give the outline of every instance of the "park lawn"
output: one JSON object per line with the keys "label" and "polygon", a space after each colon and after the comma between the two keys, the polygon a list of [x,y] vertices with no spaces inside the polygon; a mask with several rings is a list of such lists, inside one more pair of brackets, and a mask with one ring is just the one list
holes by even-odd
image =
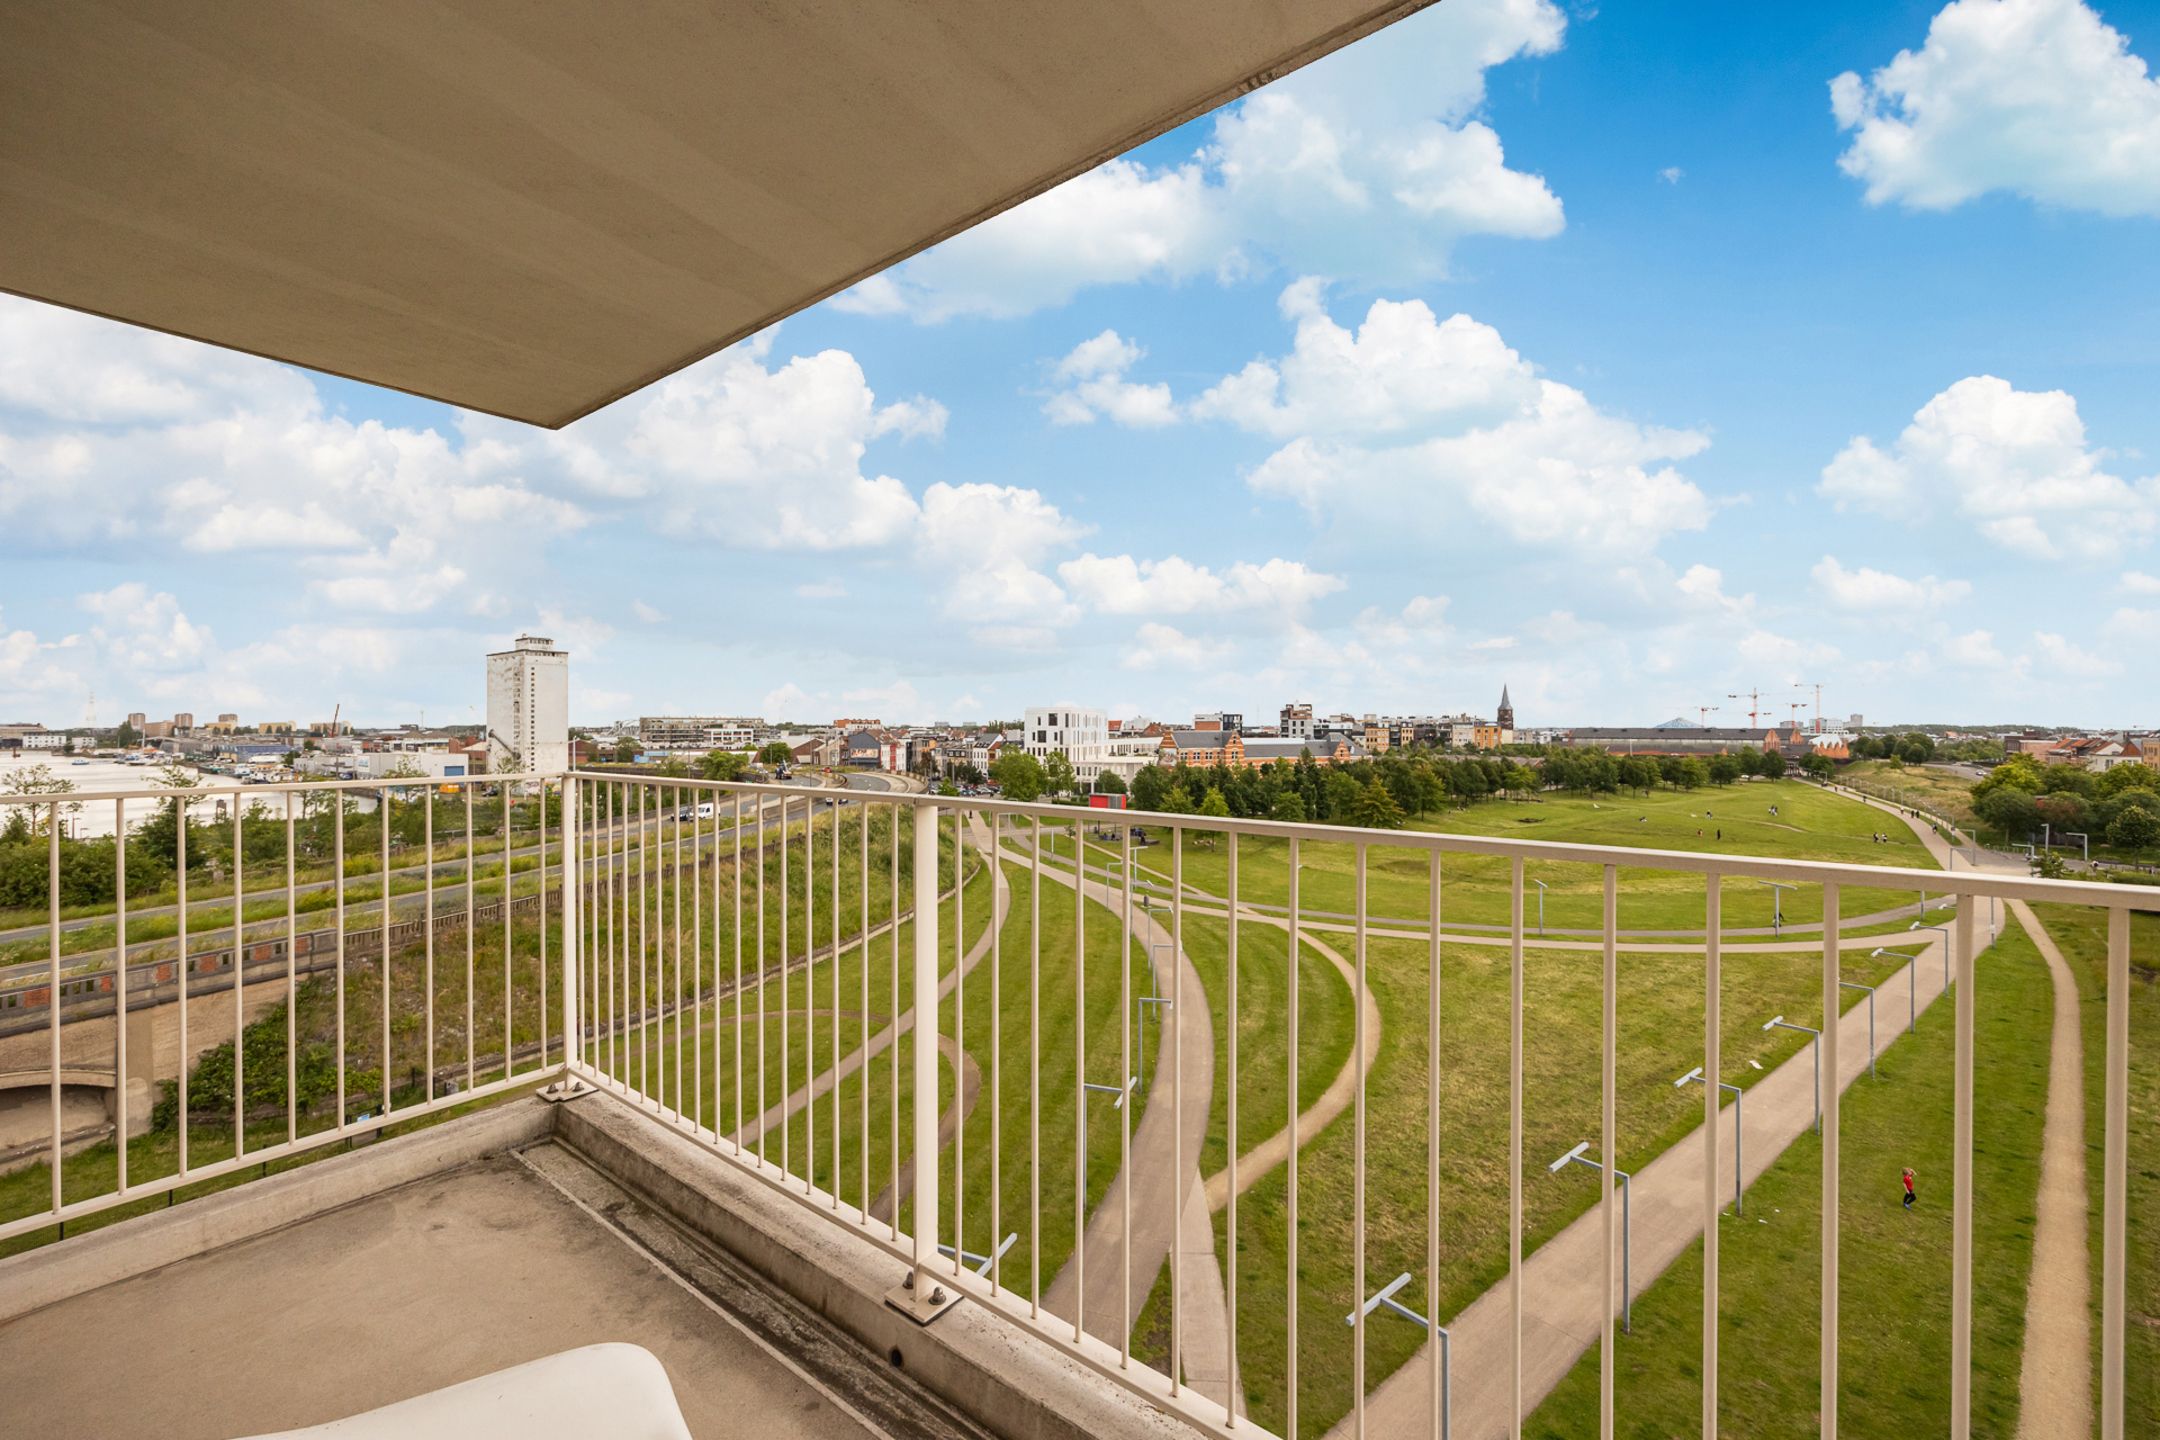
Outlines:
{"label": "park lawn", "polygon": [[[1895,818],[1853,799],[1798,781],[1753,782],[1686,792],[1659,790],[1646,797],[1547,793],[1522,800],[1493,800],[1414,818],[1410,828],[1442,833],[1931,869],[1939,868],[1915,835]],[[1704,881],[1691,873],[1624,866],[1619,872],[1618,925],[1625,930],[1701,931],[1704,919]],[[1443,858],[1444,924],[1504,928],[1510,921],[1510,861],[1498,857],[1451,855]],[[1534,931],[1538,922],[1537,879],[1546,882],[1545,923],[1551,929],[1595,930],[1602,925],[1602,872],[1596,865],[1530,862],[1525,865],[1525,924]],[[1430,859],[1416,850],[1379,843],[1367,848],[1367,910],[1376,922],[1423,922]],[[1354,911],[1357,846],[1345,842],[1305,841],[1301,846],[1300,908],[1317,917]],[[1723,923],[1728,929],[1769,928],[1779,913],[1787,925],[1821,922],[1821,887],[1805,886],[1778,894],[1754,880],[1728,877],[1723,888]],[[1288,903],[1288,842],[1240,836],[1240,901],[1280,908]],[[1188,835],[1182,845],[1182,879],[1188,894],[1221,897],[1226,890],[1229,841]],[[1846,888],[1840,910],[1847,919],[1917,902],[1918,892],[1902,888]],[[1168,892],[1176,866],[1169,838],[1134,851],[1134,867]],[[1069,854],[1070,841],[1046,835],[1045,854]],[[1111,846],[1094,846],[1094,864],[1117,855]]]}
{"label": "park lawn", "polygon": [[[1442,1271],[1437,1310],[1451,1316],[1506,1274],[1506,1241],[1509,955],[1503,947],[1447,945],[1443,953]],[[1384,1016],[1383,1048],[1367,1082],[1366,1290],[1376,1290],[1400,1273],[1425,1274],[1427,1207],[1427,946],[1421,941],[1369,939],[1367,971]],[[1525,1119],[1523,1191],[1527,1254],[1595,1203],[1595,1176],[1549,1175],[1548,1161],[1599,1131],[1600,965],[1595,952],[1532,950],[1525,955]],[[1299,1177],[1299,1428],[1319,1434],[1349,1409],[1352,1396],[1351,1332],[1342,1319],[1353,1309],[1353,1115],[1347,1113],[1302,1149]],[[1701,1096],[1671,1082],[1700,1062],[1702,1012],[1700,955],[1626,951],[1619,957],[1619,1078],[1623,1168],[1636,1168],[1693,1130],[1700,1121]],[[1286,1172],[1278,1167],[1240,1200],[1240,1363],[1254,1417],[1279,1431],[1286,1421]],[[1821,988],[1819,952],[1729,952],[1725,958],[1725,1049],[1729,1077],[1746,1086],[1800,1049],[1804,1036],[1759,1028],[1772,1014],[1818,1024]],[[1367,1327],[1367,1384],[1376,1385],[1418,1350],[1423,1331],[1378,1320]],[[1852,952],[1841,967],[1845,977],[1875,984],[1898,974],[1903,960]],[[1397,1297],[1422,1311],[1429,1291],[1420,1278]],[[1218,1249],[1226,1243],[1223,1216],[1217,1215]],[[1886,1040],[1897,1005],[1883,1019]]]}
{"label": "park lawn", "polygon": [[[1877,1084],[1860,1078],[1845,1093],[1841,1110],[1839,1421],[1846,1434],[1911,1437],[1948,1431],[1949,1413],[1954,1029],[1940,1005],[1926,1025],[1888,1052]],[[2050,982],[2035,947],[2014,922],[1979,962],[1976,1013],[1972,1398],[1972,1434],[2011,1437],[2017,1429],[2019,1379],[2049,1054]],[[1814,1436],[1819,1428],[1821,1141],[1805,1133],[1748,1189],[1745,1219],[1724,1218],[1720,1250],[1720,1431],[1749,1437]],[[1634,1304],[1633,1333],[1617,1340],[1615,1366],[1616,1433],[1647,1437],[1696,1433],[1700,1423],[1702,1248],[1699,1240]],[[1525,1423],[1524,1435],[1553,1440],[1597,1432],[1599,1357],[1594,1346]],[[1908,1164],[1917,1170],[1920,1204],[1908,1215],[1899,1206],[1899,1173]]]}
{"label": "park lawn", "polygon": [[[2130,1050],[2126,1227],[2125,1435],[2160,1433],[2160,1040],[2160,916],[2132,913],[2131,924]],[[2106,917],[2103,911],[2078,906],[2042,905],[2034,909],[2077,976],[2082,1011],[2091,1276],[2092,1352],[2095,1361],[2094,1414],[2098,1414],[2103,1219],[2106,1030]]]}

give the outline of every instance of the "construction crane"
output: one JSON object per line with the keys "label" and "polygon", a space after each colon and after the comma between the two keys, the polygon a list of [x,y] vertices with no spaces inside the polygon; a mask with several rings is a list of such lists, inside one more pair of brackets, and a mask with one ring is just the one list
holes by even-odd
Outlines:
{"label": "construction crane", "polygon": [[1818,682],[1795,682],[1795,687],[1804,690],[1812,689],[1814,694],[1814,731],[1819,734],[1823,732],[1823,722],[1821,700],[1822,685]]}
{"label": "construction crane", "polygon": [[1798,721],[1801,712],[1807,708],[1807,703],[1804,699],[1800,701],[1785,702],[1790,713],[1789,720],[1789,728],[1795,731],[1799,729]]}
{"label": "construction crane", "polygon": [[1720,707],[1713,705],[1697,705],[1699,718],[1698,723],[1698,728],[1707,729],[1707,714],[1718,711]]}
{"label": "construction crane", "polygon": [[1758,689],[1751,688],[1750,692],[1740,693],[1729,693],[1727,697],[1735,700],[1744,698],[1750,701],[1749,719],[1751,728],[1757,728],[1759,724],[1759,705],[1760,693]]}

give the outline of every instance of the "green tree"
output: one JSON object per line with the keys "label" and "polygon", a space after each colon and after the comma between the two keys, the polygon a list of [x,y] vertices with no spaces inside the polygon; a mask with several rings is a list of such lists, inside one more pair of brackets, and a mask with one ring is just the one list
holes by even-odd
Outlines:
{"label": "green tree", "polygon": [[1221,789],[1210,786],[1206,792],[1198,809],[1198,815],[1210,818],[1230,818],[1231,810]]}
{"label": "green tree", "polygon": [[2125,849],[2142,850],[2150,848],[2160,841],[2160,816],[2140,805],[2124,805],[2106,832],[2109,843]]}
{"label": "green tree", "polygon": [[785,741],[774,740],[761,747],[757,752],[756,757],[759,763],[771,767],[781,767],[787,765],[792,755],[791,749]]}
{"label": "green tree", "polygon": [[679,756],[669,756],[658,765],[657,772],[661,777],[675,779],[689,778],[690,772],[690,765]]}
{"label": "green tree", "polygon": [[1307,818],[1303,795],[1297,789],[1285,789],[1274,799],[1269,818],[1286,823],[1303,823]]}
{"label": "green tree", "polygon": [[1007,749],[992,767],[992,779],[998,786],[1004,799],[1024,802],[1036,800],[1043,794],[1045,785],[1044,766],[1032,755],[1018,749]]}
{"label": "green tree", "polygon": [[747,763],[745,757],[736,751],[713,750],[699,760],[698,769],[701,778],[713,781],[735,781],[741,778]]}
{"label": "green tree", "polygon": [[1811,751],[1800,760],[1801,769],[1812,778],[1821,781],[1828,780],[1835,770],[1835,763],[1830,757],[1819,752]]}
{"label": "green tree", "polygon": [[1350,807],[1349,820],[1351,824],[1367,828],[1388,829],[1400,828],[1404,820],[1402,809],[1390,792],[1378,779],[1369,779],[1360,789]]}
{"label": "green tree", "polygon": [[1130,792],[1134,806],[1146,810],[1161,811],[1170,786],[1170,777],[1161,765],[1150,764],[1136,771]]}
{"label": "green tree", "polygon": [[1073,791],[1076,781],[1075,773],[1069,758],[1061,751],[1052,751],[1042,762],[1045,791],[1053,797],[1063,796]]}
{"label": "green tree", "polygon": [[626,738],[617,742],[613,752],[616,763],[627,764],[635,762],[639,752],[638,742],[634,739]]}
{"label": "green tree", "polygon": [[1117,772],[1106,768],[1098,776],[1094,785],[1095,794],[1126,794],[1128,789],[1126,782]]}

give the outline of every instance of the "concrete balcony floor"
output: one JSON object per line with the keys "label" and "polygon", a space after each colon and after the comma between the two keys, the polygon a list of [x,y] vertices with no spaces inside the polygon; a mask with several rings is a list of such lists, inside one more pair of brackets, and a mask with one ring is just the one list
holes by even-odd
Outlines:
{"label": "concrete balcony floor", "polygon": [[868,1354],[822,1326],[729,1260],[672,1229],[561,1144],[548,1139],[520,1151],[498,1153],[22,1315],[0,1327],[0,1432],[66,1440],[70,1437],[228,1437],[325,1422],[580,1345],[609,1340],[641,1344],[662,1360],[693,1434],[787,1440],[803,1437],[972,1437],[982,1433],[946,1414]]}

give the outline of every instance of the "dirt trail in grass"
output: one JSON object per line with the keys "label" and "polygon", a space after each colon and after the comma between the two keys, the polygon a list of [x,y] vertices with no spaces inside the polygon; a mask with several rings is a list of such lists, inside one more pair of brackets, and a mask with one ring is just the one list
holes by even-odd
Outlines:
{"label": "dirt trail in grass", "polygon": [[[1297,1118],[1297,1133],[1309,1142],[1349,1107],[1355,1097],[1358,1068],[1354,1052],[1322,1095]],[[1290,1129],[1285,1127],[1237,1157],[1237,1194],[1243,1194],[1270,1171],[1286,1162],[1290,1152]],[[1363,992],[1364,1070],[1369,1074],[1378,1059],[1381,1046],[1382,1014],[1370,985]],[[1233,1198],[1228,1167],[1206,1179],[1205,1194],[1209,1211],[1221,1211]],[[1300,939],[1333,964],[1353,993],[1357,989],[1355,967],[1338,952],[1308,934]],[[1288,932],[1290,926],[1283,918],[1245,913],[1243,918],[1266,923]]]}
{"label": "dirt trail in grass", "polygon": [[2091,1433],[2089,1305],[2090,1295],[2081,1014],[2075,977],[2053,939],[2026,902],[2012,900],[2009,909],[2036,944],[2049,969],[2054,1001],[2050,1065],[2020,1379],[2019,1440],[2082,1440]]}

